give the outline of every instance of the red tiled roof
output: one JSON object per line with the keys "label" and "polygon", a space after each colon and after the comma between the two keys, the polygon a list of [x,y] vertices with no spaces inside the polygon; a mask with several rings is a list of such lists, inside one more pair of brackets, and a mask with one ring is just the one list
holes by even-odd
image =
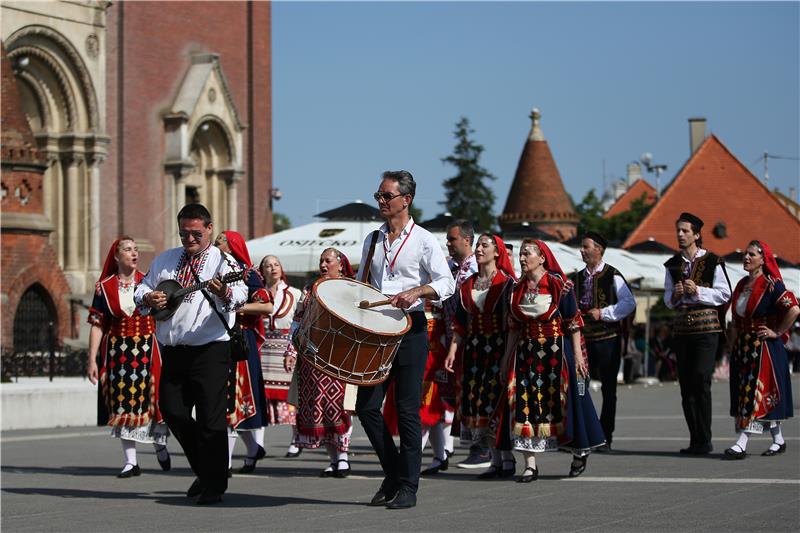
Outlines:
{"label": "red tiled roof", "polygon": [[611,217],[629,210],[633,201],[637,200],[645,194],[645,201],[646,205],[653,205],[656,201],[656,189],[643,179],[637,179],[628,189],[624,194],[620,196],[610,208],[606,212],[602,217],[607,219]]}
{"label": "red tiled roof", "polygon": [[578,217],[564,187],[560,174],[548,145],[539,127],[540,113],[535,109],[531,115],[533,125],[519,161],[515,176],[502,214],[499,218],[501,226],[505,227],[527,222],[536,227],[546,228],[548,224],[571,225],[577,227]]}
{"label": "red tiled roof", "polygon": [[[700,217],[705,223],[702,233],[703,247],[719,255],[725,255],[739,248],[744,248],[751,239],[763,240],[769,244],[775,254],[794,263],[800,262],[800,222],[773,195],[762,182],[741,163],[716,136],[710,135],[684,165],[658,202],[623,244],[625,248],[651,238],[670,245],[675,243],[674,223],[681,212],[688,211]],[[725,225],[727,236],[718,239],[712,231],[719,222]]]}

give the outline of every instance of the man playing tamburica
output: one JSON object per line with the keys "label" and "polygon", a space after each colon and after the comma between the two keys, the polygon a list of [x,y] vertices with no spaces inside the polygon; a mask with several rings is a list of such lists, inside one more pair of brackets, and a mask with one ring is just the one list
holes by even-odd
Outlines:
{"label": "man playing tamburica", "polygon": [[[358,279],[369,283],[391,298],[391,305],[408,310],[413,324],[401,342],[388,379],[375,386],[360,386],[356,406],[358,416],[381,463],[385,476],[383,483],[369,505],[398,509],[415,507],[421,461],[421,425],[419,412],[422,380],[428,353],[427,322],[424,312],[423,298],[440,302],[453,294],[455,283],[439,243],[428,231],[416,225],[408,211],[414,198],[416,185],[411,173],[402,171],[384,171],[378,191],[374,195],[386,224],[365,239]],[[400,450],[396,446],[381,414],[381,407],[390,382],[394,384],[400,442]]]}
{"label": "man playing tamburica", "polygon": [[[160,383],[160,408],[167,425],[180,443],[197,478],[187,492],[188,497],[200,496],[198,504],[217,504],[227,488],[228,467],[226,405],[227,380],[231,358],[229,336],[220,317],[225,318],[229,327],[234,325],[235,311],[247,301],[247,288],[241,281],[227,285],[216,278],[238,269],[236,260],[211,245],[213,226],[208,210],[200,204],[189,204],[182,208],[177,217],[182,247],[168,250],[155,257],[148,273],[136,288],[135,301],[143,314],[166,308],[168,301],[166,293],[155,289],[163,280],[176,280],[183,288],[208,279],[207,297],[199,291],[188,294],[172,316],[156,324],[156,336],[162,348],[162,371]],[[196,419],[191,416],[193,407],[196,411]]]}

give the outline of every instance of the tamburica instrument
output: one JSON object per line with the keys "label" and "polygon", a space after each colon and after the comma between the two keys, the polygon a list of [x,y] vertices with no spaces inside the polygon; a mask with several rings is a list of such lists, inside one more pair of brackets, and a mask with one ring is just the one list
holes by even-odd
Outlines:
{"label": "tamburica instrument", "polygon": [[359,302],[385,300],[385,296],[370,285],[346,278],[322,278],[314,284],[297,333],[296,344],[302,357],[321,371],[342,381],[357,385],[376,385],[387,379],[397,350],[404,335],[411,327],[411,319],[404,310],[386,305],[364,309],[359,307]]}

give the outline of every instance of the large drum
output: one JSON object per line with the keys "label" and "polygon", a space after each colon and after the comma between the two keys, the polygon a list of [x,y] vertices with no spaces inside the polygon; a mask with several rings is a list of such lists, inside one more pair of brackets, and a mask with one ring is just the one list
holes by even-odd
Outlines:
{"label": "large drum", "polygon": [[354,280],[343,278],[332,278],[318,280],[314,285],[297,334],[296,343],[301,356],[324,373],[348,383],[359,385],[375,385],[384,381],[388,377],[394,357],[404,334],[410,329],[411,321],[405,311],[388,305],[365,309],[359,308],[359,302],[366,300],[370,302],[387,299],[384,295],[371,286]]}

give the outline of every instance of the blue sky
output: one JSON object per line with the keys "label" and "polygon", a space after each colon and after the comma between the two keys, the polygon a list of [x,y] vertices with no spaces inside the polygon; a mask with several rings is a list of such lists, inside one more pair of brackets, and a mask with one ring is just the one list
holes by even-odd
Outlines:
{"label": "blue sky", "polygon": [[[535,106],[542,111],[542,127],[568,192],[578,201],[590,188],[602,189],[604,160],[607,179],[624,176],[626,164],[648,151],[669,168],[662,178],[662,186],[671,180],[689,156],[688,117],[703,116],[709,128],[760,178],[763,164],[754,162],[764,153],[797,158],[800,154],[800,3],[754,3],[624,2],[620,3],[468,2],[273,2],[272,7],[274,185],[284,193],[274,209],[289,216],[294,226],[313,221],[315,213],[358,199],[370,202],[383,169],[410,169],[418,183],[416,202],[426,220],[443,211],[441,181],[453,175],[453,169],[440,161],[452,152],[454,123],[462,116],[470,118],[476,140],[486,148],[481,163],[495,175],[496,215],[502,211],[530,125],[529,112]],[[798,187],[800,161],[769,159],[770,187]]]}

